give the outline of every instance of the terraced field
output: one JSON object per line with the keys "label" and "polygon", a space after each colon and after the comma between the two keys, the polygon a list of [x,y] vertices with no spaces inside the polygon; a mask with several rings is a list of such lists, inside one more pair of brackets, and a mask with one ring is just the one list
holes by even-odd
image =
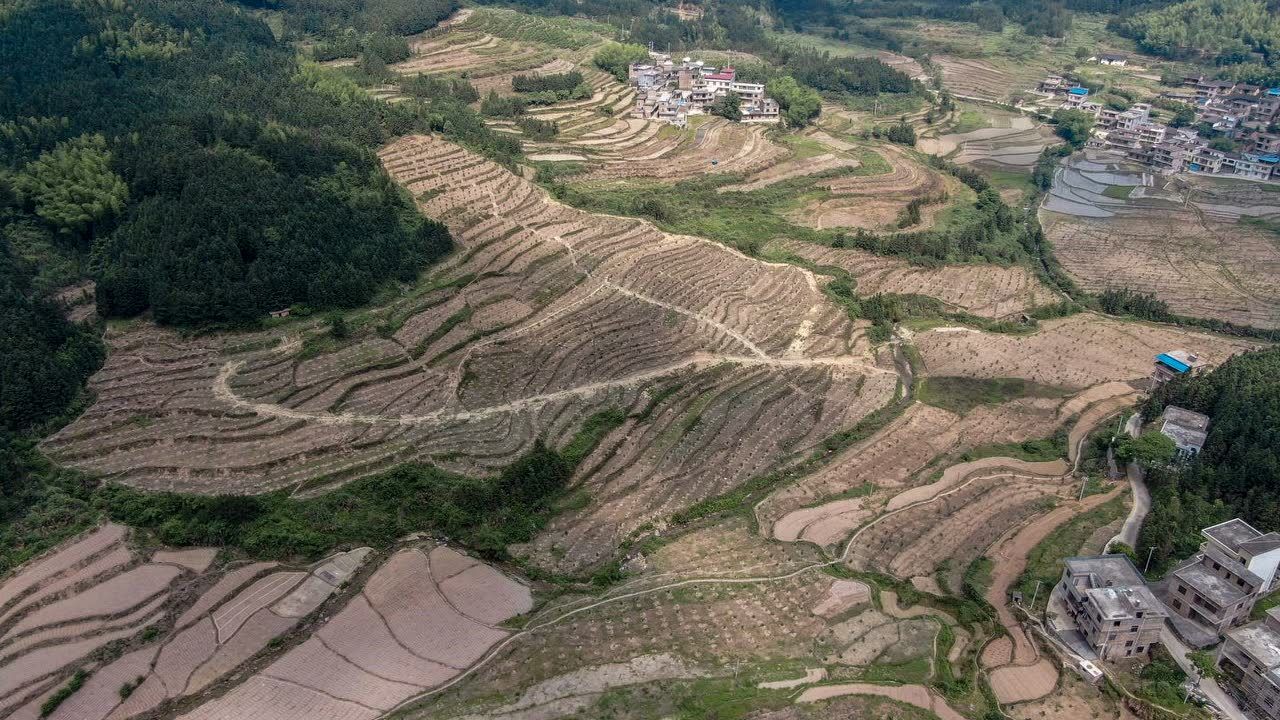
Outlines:
{"label": "terraced field", "polygon": [[1280,327],[1280,248],[1275,231],[1264,224],[1280,219],[1280,199],[1250,183],[1196,177],[1172,180],[1155,177],[1105,154],[1090,153],[1074,158],[1059,170],[1042,212],[1043,223],[1063,266],[1088,289],[1126,288],[1155,294],[1178,313],[1219,319],[1266,328]]}
{"label": "terraced field", "polygon": [[944,176],[892,145],[879,145],[873,151],[889,168],[888,172],[846,175],[819,182],[819,186],[829,191],[830,197],[812,202],[793,213],[793,219],[800,224],[820,229],[844,227],[880,230],[893,228],[903,210],[914,200],[925,201],[921,211],[922,221],[911,230],[929,229],[937,214],[946,207],[948,198],[963,192],[959,183]]}
{"label": "terraced field", "polygon": [[781,241],[776,247],[822,265],[829,265],[845,269],[857,278],[859,291],[864,294],[887,293],[920,294],[934,297],[959,310],[986,317],[998,318],[1016,315],[1031,307],[1056,301],[1056,295],[1023,266],[1013,266],[1005,268],[983,265],[951,265],[936,269],[913,266],[901,259],[882,256],[855,249],[833,248],[795,241]]}
{"label": "terraced field", "polygon": [[1045,147],[1062,143],[1047,126],[1034,123],[1030,117],[997,111],[984,110],[983,114],[991,126],[962,132],[920,137],[916,147],[924,153],[941,155],[956,163],[1002,170],[1013,170],[1029,172]]}
{"label": "terraced field", "polygon": [[[447,223],[459,247],[431,274],[376,307],[348,314],[351,336],[337,339],[324,321],[297,317],[264,331],[184,337],[139,320],[110,327],[108,364],[92,379],[93,407],[42,445],[59,463],[144,490],[245,494],[280,490],[304,498],[413,460],[474,476],[497,472],[542,439],[559,448],[601,410],[621,410],[626,419],[582,462],[570,496],[532,542],[508,548],[516,568],[486,564],[435,539],[409,536],[387,548],[345,548],[315,565],[260,562],[199,549],[137,550],[149,542],[109,524],[22,568],[0,587],[0,715],[31,719],[78,668],[93,672],[50,716],[56,719],[179,718],[197,720],[402,717],[501,720],[567,717],[678,717],[691,707],[750,691],[756,718],[914,717],[917,709],[952,720],[993,710],[981,691],[942,699],[934,683],[987,668],[999,702],[1041,698],[1057,675],[1025,637],[989,644],[994,623],[967,622],[939,597],[957,594],[971,561],[991,556],[1007,581],[1034,537],[1098,500],[1077,507],[1076,449],[1091,428],[1133,403],[1156,353],[1183,347],[1213,365],[1255,343],[1087,314],[1043,322],[1033,334],[993,334],[962,327],[903,328],[880,345],[822,291],[828,277],[742,254],[704,238],[664,233],[646,221],[585,212],[558,203],[526,177],[435,136],[411,136],[383,148],[382,165],[427,214]],[[583,70],[593,97],[529,110],[560,128],[553,142],[524,142],[530,161],[581,163],[569,182],[672,182],[713,173],[737,175],[725,192],[762,190],[812,176],[828,196],[796,212],[794,220],[813,227],[885,228],[910,201],[928,197],[921,229],[968,190],[903,149],[859,139],[838,123],[781,138],[761,128],[701,117],[687,131],[628,117],[635,93],[585,63],[600,35],[580,24],[487,9],[460,12],[449,27],[418,37],[401,73],[464,73],[483,91],[508,92],[514,73]],[[1003,320],[1059,298],[1023,267],[915,267],[902,260],[779,237],[764,245],[764,257],[794,256],[850,272],[860,293],[929,294],[957,311]],[[925,139],[960,163],[1019,170],[1050,138],[1011,115],[1007,125]],[[1030,380],[1049,391],[959,407],[907,393],[937,380]],[[1184,204],[1217,223],[1271,215],[1247,189],[1197,185],[1184,189]],[[1076,173],[1107,217],[1070,215],[1082,201],[1069,180],[1048,209],[1077,224],[1125,218],[1087,166]],[[1065,457],[1039,463],[991,455],[991,447],[1055,436],[1067,440]],[[951,79],[986,93],[1005,81],[948,58]],[[1174,206],[1153,191],[1130,198]],[[492,128],[518,134],[514,124],[492,119]],[[567,580],[597,573],[594,588]],[[921,604],[899,605],[913,587]]]}
{"label": "terraced field", "polygon": [[140,488],[209,492],[258,492],[282,488],[311,492],[418,457],[464,472],[483,472],[511,461],[541,434],[558,443],[575,431],[584,417],[608,407],[639,410],[656,398],[661,401],[607,445],[607,462],[591,479],[592,504],[564,516],[530,552],[559,567],[583,566],[609,554],[619,537],[640,525],[730,489],[792,452],[800,452],[890,401],[898,376],[869,362],[861,331],[821,293],[814,277],[797,267],[756,262],[709,241],[663,234],[642,221],[594,216],[562,206],[510,172],[444,141],[422,137],[403,140],[384,151],[384,164],[432,216],[446,219],[462,247],[436,284],[447,285],[379,312],[399,323],[395,332],[363,337],[333,352],[312,356],[303,345],[278,333],[185,342],[152,327],[111,335],[112,357],[92,383],[99,400],[91,411],[47,441],[46,450],[61,461]]}

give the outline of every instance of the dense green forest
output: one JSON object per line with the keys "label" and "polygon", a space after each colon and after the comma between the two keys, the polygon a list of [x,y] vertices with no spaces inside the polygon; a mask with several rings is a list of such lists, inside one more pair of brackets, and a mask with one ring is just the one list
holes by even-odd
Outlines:
{"label": "dense green forest", "polygon": [[[83,400],[82,388],[87,377],[99,367],[105,354],[94,329],[73,325],[64,318],[60,309],[41,295],[31,284],[36,272],[29,262],[14,255],[5,234],[0,233],[0,573],[85,526],[89,520],[85,488],[75,474],[52,467],[34,448],[34,438],[75,412]],[[0,205],[0,222],[13,213]]]}
{"label": "dense green forest", "polygon": [[1275,348],[1238,355],[1207,374],[1173,380],[1154,392],[1142,411],[1145,418],[1155,418],[1170,404],[1207,414],[1212,419],[1204,447],[1198,457],[1185,464],[1150,468],[1147,481],[1152,495],[1152,510],[1141,530],[1138,552],[1154,546],[1153,568],[1162,569],[1192,553],[1200,543],[1199,529],[1238,516],[1264,531],[1280,531],[1280,350]]}
{"label": "dense green forest", "polygon": [[275,39],[266,24],[241,8],[221,2],[143,0],[125,5],[34,0],[10,10],[0,28],[0,65],[24,70],[6,75],[0,88],[0,196],[10,211],[4,230],[23,255],[33,246],[48,248],[52,263],[73,271],[87,269],[97,281],[98,310],[106,315],[132,315],[150,309],[159,322],[186,325],[247,322],[290,304],[348,307],[367,301],[387,280],[409,280],[452,247],[446,228],[419,216],[408,197],[384,175],[372,150],[395,135],[440,124],[424,103],[391,106],[369,99],[360,89],[299,62],[292,47]]}
{"label": "dense green forest", "polygon": [[1160,56],[1211,62],[1224,68],[1224,74],[1235,79],[1269,85],[1280,83],[1280,6],[1265,0],[1186,0],[1167,7],[1112,20],[1111,25],[1114,30],[1135,39],[1144,50]]}

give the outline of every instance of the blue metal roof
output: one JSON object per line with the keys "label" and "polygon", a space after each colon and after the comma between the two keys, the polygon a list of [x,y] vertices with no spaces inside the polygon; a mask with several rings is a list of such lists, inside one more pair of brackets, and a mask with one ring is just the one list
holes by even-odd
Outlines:
{"label": "blue metal roof", "polygon": [[1263,155],[1258,158],[1260,162],[1267,163],[1280,163],[1280,155],[1274,154],[1270,154],[1266,155]]}
{"label": "blue metal roof", "polygon": [[1189,365],[1167,354],[1163,353],[1156,357],[1156,361],[1169,367],[1179,373],[1184,373],[1191,369]]}
{"label": "blue metal roof", "polygon": [[1069,94],[1078,95],[1086,95],[1090,92],[1087,88],[1080,87],[1076,88],[1069,89]]}
{"label": "blue metal roof", "polygon": [[1280,96],[1280,86],[1275,88],[1271,88],[1266,91],[1268,95],[1276,96]]}

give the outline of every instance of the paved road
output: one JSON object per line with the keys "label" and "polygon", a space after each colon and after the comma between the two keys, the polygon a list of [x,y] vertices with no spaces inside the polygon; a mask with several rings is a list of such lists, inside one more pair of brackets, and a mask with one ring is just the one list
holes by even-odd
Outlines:
{"label": "paved road", "polygon": [[[1201,678],[1199,682],[1199,689],[1229,720],[1251,720],[1240,709],[1235,702],[1214,680],[1207,678]],[[1188,648],[1176,635],[1167,624],[1162,630],[1161,641],[1180,667],[1190,676],[1196,676],[1197,670],[1186,656],[1188,652]]]}
{"label": "paved road", "polygon": [[[1119,533],[1108,542],[1108,550],[1112,544],[1120,542],[1136,550],[1139,532],[1150,507],[1150,495],[1144,481],[1144,472],[1136,463],[1130,462],[1126,470],[1132,490],[1133,506]],[[1141,428],[1141,416],[1135,413],[1126,424],[1125,431],[1132,437],[1137,437]]]}

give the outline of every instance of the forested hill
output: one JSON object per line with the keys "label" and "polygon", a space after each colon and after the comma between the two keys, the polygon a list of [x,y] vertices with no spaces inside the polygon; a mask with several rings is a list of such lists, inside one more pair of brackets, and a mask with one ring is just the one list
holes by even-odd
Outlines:
{"label": "forested hill", "polygon": [[1280,3],[1264,0],[1186,0],[1163,8],[1112,21],[1113,29],[1135,39],[1144,50],[1160,56],[1211,62],[1224,68],[1223,72],[1236,79],[1266,85],[1280,83]]}
{"label": "forested hill", "polygon": [[[420,217],[409,200],[383,173],[372,150],[394,135],[428,127],[427,109],[417,103],[394,107],[370,99],[355,86],[300,63],[292,46],[277,40],[265,24],[244,7],[217,0],[130,0],[116,3],[28,0],[0,7],[0,67],[11,69],[0,80],[0,230],[14,253],[40,259],[36,286],[51,287],[88,272],[97,282],[100,313],[127,316],[151,309],[159,322],[186,326],[245,322],[298,302],[318,307],[356,305],[369,299],[379,286],[391,279],[410,280],[452,246],[445,227]],[[440,8],[420,22],[436,22]]]}
{"label": "forested hill", "polygon": [[1144,410],[1145,417],[1155,417],[1168,405],[1175,405],[1207,414],[1212,418],[1206,443],[1198,458],[1185,466],[1152,470],[1148,477],[1153,497],[1153,512],[1143,527],[1140,548],[1156,547],[1156,565],[1188,555],[1200,543],[1199,529],[1239,515],[1262,531],[1280,530],[1280,348],[1238,355],[1206,375],[1169,382],[1155,392]]}

